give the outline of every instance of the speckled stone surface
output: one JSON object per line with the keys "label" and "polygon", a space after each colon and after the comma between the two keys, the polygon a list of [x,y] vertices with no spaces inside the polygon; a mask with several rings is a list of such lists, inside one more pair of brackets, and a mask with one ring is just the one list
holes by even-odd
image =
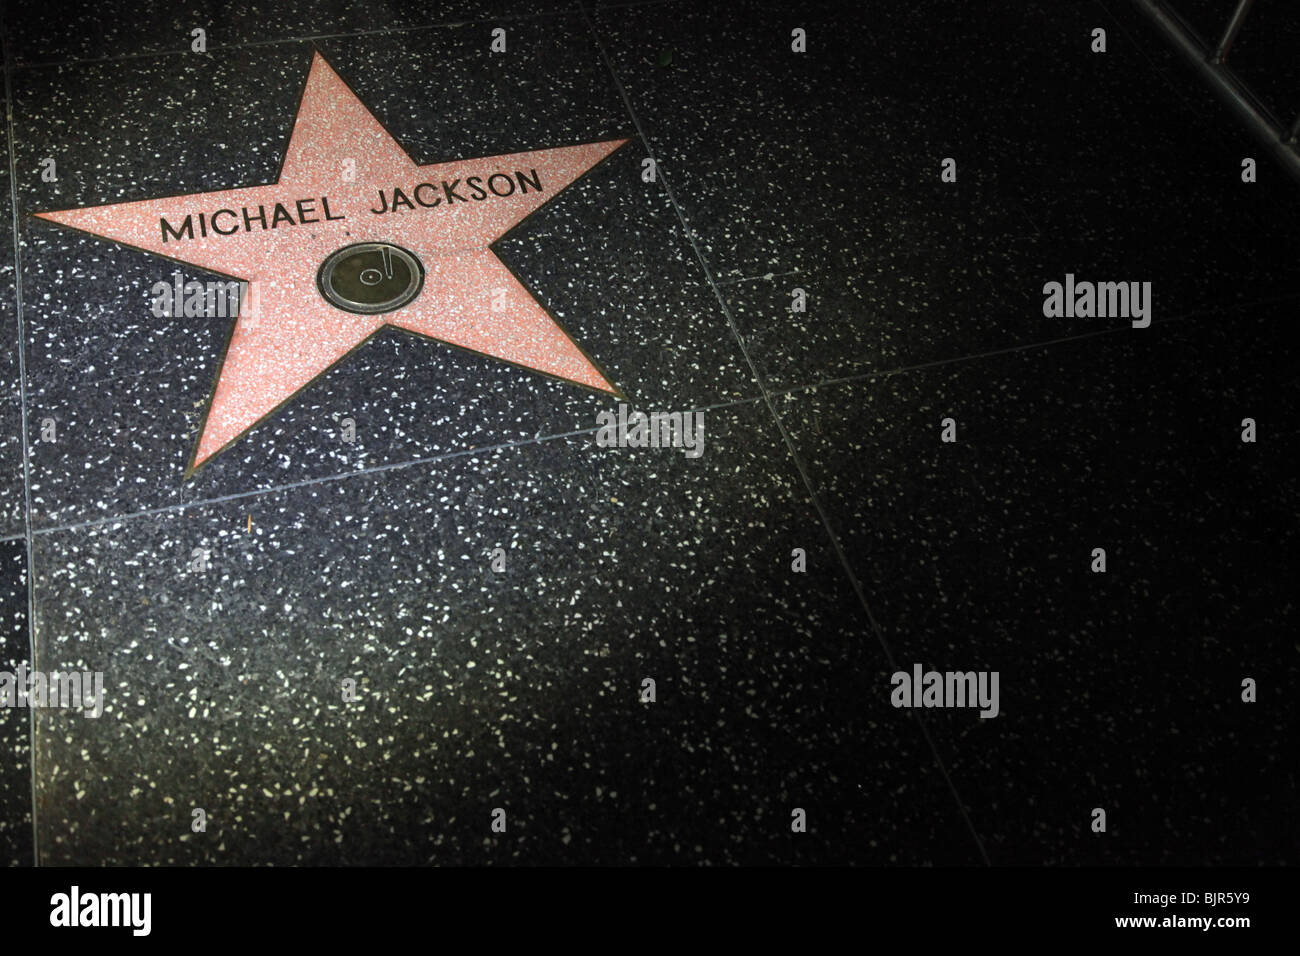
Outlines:
{"label": "speckled stone surface", "polygon": [[[776,6],[757,3],[704,7],[686,4],[598,10],[593,17],[615,70],[714,273],[721,280],[824,268],[869,275],[890,256],[937,248],[939,261],[961,257],[977,273],[981,263],[969,261],[978,236],[1027,234],[1033,228],[1012,199],[984,144],[984,116],[963,100],[972,85],[961,75],[947,88],[935,89],[934,72],[962,64],[969,75],[990,68],[1004,71],[1004,39],[978,15],[958,10],[943,16],[975,31],[957,50],[942,50],[944,31],[935,31],[935,12],[920,16],[904,3],[873,10],[865,22],[831,6]],[[947,189],[938,181],[942,159],[958,157],[962,190]],[[793,29],[806,30],[808,54],[791,50]],[[729,104],[724,111],[706,106],[721,99]]]}
{"label": "speckled stone surface", "polygon": [[[1153,284],[1160,316],[1178,315],[1225,303],[1297,294],[1300,288],[1293,264],[1300,255],[1300,238],[1291,226],[1300,203],[1293,185],[1191,72],[1177,63],[1145,19],[1126,4],[1109,3],[1097,14],[1084,5],[1071,7],[1057,18],[1074,38],[1086,34],[1093,23],[1108,30],[1108,53],[1101,55],[1082,50],[1061,60],[1057,87],[1032,115],[1039,143],[1015,151],[1007,164],[1037,233],[1011,246],[1003,284],[1012,305],[1041,307],[1041,286],[1031,279],[1045,272],[1059,279],[1068,266],[1082,279],[1091,274],[1122,278],[1139,273]],[[1241,182],[1242,158],[1258,160],[1258,183]]]}
{"label": "speckled stone surface", "polygon": [[304,37],[320,38],[376,32],[399,31],[478,21],[486,47],[496,23],[484,18],[496,18],[504,28],[526,32],[535,16],[571,12],[578,6],[567,0],[531,0],[526,4],[495,0],[293,0],[235,6],[213,0],[193,0],[183,5],[152,0],[63,0],[57,17],[41,6],[14,4],[6,17],[17,64],[48,64],[80,59],[119,59],[132,56],[191,53],[196,28],[204,29],[207,52],[214,53],[237,45],[270,43]]}
{"label": "speckled stone surface", "polygon": [[[1294,749],[1295,611],[1291,583],[1299,570],[1292,459],[1298,402],[1287,376],[1297,357],[1291,306],[1231,311],[1042,348],[788,394],[780,407],[897,658],[938,670],[999,670],[1002,714],[986,721],[964,710],[933,710],[936,738],[958,755],[953,777],[995,864],[1274,864],[1293,860],[1297,831],[1291,811],[1297,772],[1285,755]],[[1245,676],[1274,687],[1268,706],[1240,701]],[[1244,417],[1255,417],[1271,437],[1251,446],[1239,438]],[[1107,809],[1109,830],[1104,836],[1088,831],[1093,807]],[[1106,549],[1107,573],[1091,573],[1094,547]],[[957,442],[940,442],[941,420],[955,419]]]}
{"label": "speckled stone surface", "polygon": [[[0,860],[0,864],[7,866],[25,866],[33,864],[31,745],[31,712],[27,708],[0,706]],[[28,624],[28,588],[25,541],[19,539],[0,541],[0,671],[15,675],[19,666],[30,667],[30,630]]]}
{"label": "speckled stone surface", "polygon": [[[0,539],[24,534],[24,509],[21,424],[22,420],[18,346],[19,336],[16,275],[13,233],[11,226],[13,214],[11,182],[8,163],[3,161],[0,165],[0,296]],[[8,154],[8,126],[0,130],[0,144]]]}
{"label": "speckled stone surface", "polygon": [[22,408],[20,398],[16,395],[0,399],[0,527],[5,538],[24,535],[24,499],[22,453]]}
{"label": "speckled stone surface", "polygon": [[[5,352],[0,369],[0,586],[9,667],[34,648],[38,668],[103,671],[108,703],[102,717],[38,710],[32,816],[28,711],[1,713],[0,858],[48,864],[1294,864],[1295,738],[1297,517],[1297,189],[1261,157],[1259,183],[1240,183],[1240,157],[1260,152],[1122,4],[1024,2],[849,4],[472,3],[280,4],[261,12],[214,5],[158,16],[97,4],[72,30],[21,10],[7,19],[20,277],[10,230],[0,246]],[[265,184],[276,179],[314,50],[325,58],[419,165],[633,138],[495,247],[499,256],[639,409],[704,413],[705,451],[599,447],[595,431],[608,397],[391,329],[383,331],[191,477],[183,475],[233,320],[153,317],[149,291],[176,263],[34,218],[31,213]],[[1000,715],[891,706],[891,672],[913,666],[1000,672]],[[1042,315],[1043,282],[1079,279],[1154,281],[1154,324]],[[30,485],[23,486],[16,277],[21,279]],[[213,19],[208,54],[183,53],[192,18]],[[1108,27],[1109,53],[1087,51],[1093,26]],[[508,29],[508,54],[487,50],[499,19]],[[1240,701],[1242,677],[1259,680],[1258,703]],[[943,157],[958,159],[958,183],[939,181]],[[1240,442],[1242,418],[1258,419],[1259,442]],[[1108,833],[1089,832],[1092,808],[1107,809]],[[790,51],[792,28],[808,30],[808,54]],[[1107,573],[1088,570],[1096,546],[1107,548]],[[958,442],[939,442],[945,416],[957,420]],[[807,811],[808,833],[791,832],[793,810]]]}
{"label": "speckled stone surface", "polygon": [[[36,446],[32,459],[33,516],[39,526],[83,521],[206,497],[392,463],[586,428],[610,401],[588,391],[388,329],[316,381],[289,405],[186,483],[182,479],[232,319],[154,318],[149,290],[178,268],[203,280],[206,273],[28,218],[24,222],[25,295],[35,304],[28,318],[28,402],[33,416],[52,417],[63,426],[59,444]],[[624,149],[533,216],[497,247],[501,256],[639,407],[704,405],[757,393],[718,303],[700,273],[660,184],[643,184],[636,150]],[[19,147],[20,163],[36,165],[68,123],[79,123],[92,167],[66,162],[58,184],[29,182],[18,193],[26,210],[70,207],[274,180],[312,53],[307,47],[239,50],[177,70],[174,61],[132,61],[19,71],[15,85],[29,145]],[[333,41],[321,50],[418,163],[615,138],[629,123],[582,20],[551,18],[511,69],[492,65],[463,27],[418,35],[400,52],[390,38]],[[113,118],[113,103],[148,98],[169,103],[168,109]],[[218,156],[205,146],[204,124],[222,121],[226,148]],[[198,82],[224,91],[192,108],[181,105]],[[342,442],[338,424],[349,416],[357,422],[357,442]],[[178,142],[181,156],[152,144]],[[446,85],[463,79],[454,98]],[[262,108],[236,108],[243,98]],[[179,115],[192,125],[170,128]]]}
{"label": "speckled stone surface", "polygon": [[[872,690],[888,677],[767,413],[755,402],[707,412],[710,450],[696,461],[672,450],[601,449],[586,435],[80,530],[37,535],[37,617],[42,661],[105,671],[110,704],[99,721],[53,712],[40,714],[39,826],[43,861],[356,863],[663,862],[977,862],[976,850],[913,722]],[[806,840],[791,839],[790,812],[805,807],[814,822]],[[211,549],[210,571],[186,571],[195,547]],[[487,824],[495,807],[507,810],[507,832],[494,837]],[[195,806],[212,821],[204,836],[188,832]],[[790,571],[793,547],[807,549],[808,573]],[[656,680],[657,703],[637,702],[645,677]],[[357,681],[358,702],[343,703],[342,681]],[[505,548],[505,571],[490,570],[490,551]]]}
{"label": "speckled stone surface", "polygon": [[[1175,98],[1134,32],[1142,22],[1117,24],[1101,9],[1078,6],[1048,13],[1029,5],[1023,15],[1038,39],[1018,33],[1006,54],[1021,72],[1004,83],[963,84],[953,72],[928,73],[911,105],[941,130],[972,128],[971,158],[996,164],[998,181],[1029,224],[1018,229],[1011,219],[992,229],[958,214],[929,240],[912,245],[881,243],[852,270],[827,262],[804,268],[797,253],[786,270],[724,285],[724,296],[764,377],[775,389],[904,367],[1112,328],[1117,319],[1100,317],[1044,318],[1042,285],[1071,273],[1081,280],[1151,280],[1157,317],[1184,315],[1220,304],[1300,295],[1300,234],[1292,227],[1300,202],[1293,186],[1203,91],[1192,85]],[[981,184],[968,185],[960,164],[957,184],[910,183],[906,195],[940,209],[945,191],[956,204],[980,195]],[[966,64],[993,40],[974,31],[944,34],[942,64]],[[1260,182],[1247,186],[1240,181],[1240,159],[1248,154],[1261,160]],[[1091,54],[1087,42],[1092,24],[1109,27],[1107,55]],[[793,311],[792,290],[805,290],[805,312]],[[1219,131],[1198,114],[1208,112]]]}
{"label": "speckled stone surface", "polygon": [[[0,670],[12,674],[19,665],[29,663],[30,649],[24,522],[18,316],[9,167],[7,161],[0,163],[0,274]],[[0,862],[8,866],[33,864],[31,802],[30,711],[0,706]],[[8,154],[8,132],[0,128],[0,144]]]}

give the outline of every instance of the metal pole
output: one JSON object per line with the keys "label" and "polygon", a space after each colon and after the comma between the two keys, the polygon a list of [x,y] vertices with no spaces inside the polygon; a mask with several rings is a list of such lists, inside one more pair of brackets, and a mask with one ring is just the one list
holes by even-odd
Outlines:
{"label": "metal pole", "polygon": [[[1173,46],[1196,71],[1218,97],[1274,156],[1287,172],[1300,182],[1300,153],[1283,139],[1284,134],[1255,103],[1249,92],[1228,68],[1211,60],[1204,45],[1189,33],[1182,23],[1167,11],[1159,0],[1132,0],[1137,6],[1167,38]],[[1238,14],[1244,16],[1241,9],[1249,4],[1243,2],[1238,8]]]}
{"label": "metal pole", "polygon": [[1227,56],[1255,0],[1240,0],[1232,16],[1212,57],[1214,63],[1223,63]]}

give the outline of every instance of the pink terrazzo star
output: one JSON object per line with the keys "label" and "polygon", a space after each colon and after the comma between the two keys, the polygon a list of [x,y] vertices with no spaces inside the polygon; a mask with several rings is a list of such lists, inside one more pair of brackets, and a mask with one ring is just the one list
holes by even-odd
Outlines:
{"label": "pink terrazzo star", "polygon": [[[617,140],[418,167],[319,54],[315,54],[278,182],[266,185],[39,214],[42,218],[249,282],[251,294],[235,324],[187,474],[230,445],[383,326],[390,325],[614,395],[620,394],[488,246],[626,142]],[[388,242],[412,253],[425,270],[423,285],[415,299],[382,314],[356,314],[328,302],[317,285],[320,266],[336,249],[363,242]]]}

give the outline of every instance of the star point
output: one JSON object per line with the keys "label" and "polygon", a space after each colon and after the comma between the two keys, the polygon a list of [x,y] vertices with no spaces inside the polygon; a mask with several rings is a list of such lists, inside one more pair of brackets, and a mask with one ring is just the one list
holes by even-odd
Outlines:
{"label": "star point", "polygon": [[[40,218],[247,283],[186,473],[187,478],[387,325],[615,396],[623,395],[491,249],[491,245],[624,144],[627,138],[428,165],[417,165],[321,55],[315,51],[278,178],[274,183],[36,214]],[[350,301],[339,290],[344,283],[358,299],[355,309],[327,299],[320,283],[330,283],[336,301]],[[395,290],[405,276],[409,298],[378,301],[390,286]],[[322,266],[333,255],[344,263],[326,276]]]}

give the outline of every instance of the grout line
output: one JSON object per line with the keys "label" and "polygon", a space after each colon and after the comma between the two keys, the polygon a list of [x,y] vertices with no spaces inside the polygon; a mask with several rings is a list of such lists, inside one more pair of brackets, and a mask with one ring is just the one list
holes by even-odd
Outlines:
{"label": "grout line", "polygon": [[761,275],[745,276],[729,279],[719,279],[715,281],[718,286],[732,285],[746,282],[761,281],[765,280],[769,281],[780,277],[803,274],[804,271],[796,268],[785,272],[769,272]]}
{"label": "grout line", "polygon": [[[33,529],[30,535],[45,535],[122,523],[142,517],[148,517],[274,494],[296,489],[374,475],[407,468],[440,463],[458,458],[489,454],[599,432],[601,425],[588,428],[448,452],[435,455],[395,462],[293,482],[208,498],[174,503],[124,514]],[[755,403],[761,399],[755,397],[737,399],[681,410],[685,413],[703,412]]]}
{"label": "grout line", "polygon": [[[974,353],[933,360],[908,366],[864,372],[860,374],[820,380],[816,383],[786,387],[773,390],[773,395],[788,396],[821,388],[851,384],[908,373],[1036,349],[1108,335],[1131,329],[1127,327],[1115,327],[1092,331],[1050,340],[1044,340],[996,349],[980,353]],[[1172,323],[1186,317],[1161,320],[1152,320],[1152,325]]]}
{"label": "grout line", "polygon": [[[773,394],[784,394],[807,389],[928,368],[934,365],[998,355],[1017,349],[1051,345],[1114,331],[1123,331],[1123,326],[1055,339],[1046,340],[979,353],[971,353],[937,361],[821,380],[812,383],[773,389]],[[93,380],[76,380],[77,388],[99,387],[148,376],[152,377],[166,375],[176,370],[170,366],[123,373]],[[1225,305],[1213,311],[1223,312],[1300,298],[1299,292],[1245,302]],[[743,282],[771,280],[782,276],[806,274],[798,269],[786,272],[718,281],[719,287]],[[1152,320],[1154,325],[1207,315],[1209,311],[1187,313],[1170,318]],[[15,399],[11,396],[0,396],[0,406]],[[358,361],[357,368],[365,367],[371,360]],[[643,0],[643,2],[676,2],[676,0]]]}
{"label": "grout line", "polygon": [[[366,476],[409,467],[433,464],[460,457],[491,453],[595,432],[599,428],[593,427],[514,441],[452,451],[278,485],[274,485],[231,494],[175,503],[112,516],[33,529],[32,536],[78,530],[236,500],[279,493],[301,487]],[[949,365],[1078,341],[1129,330],[1126,325],[1047,340],[1043,340],[904,366],[868,371],[861,374],[820,380],[812,383],[769,389],[772,398],[789,396],[822,388],[851,384]],[[1191,312],[1165,319],[1153,320],[1152,325],[1165,325],[1215,314],[1231,309],[1248,309],[1257,305],[1300,299],[1299,292],[1234,305],[1220,309]],[[688,412],[713,410],[734,407],[763,400],[761,395],[753,398],[740,398],[682,410]],[[0,541],[18,539],[24,535],[13,535]]]}
{"label": "grout line", "polygon": [[[35,581],[33,554],[30,460],[25,367],[25,331],[23,317],[21,249],[19,243],[19,222],[12,86],[12,73],[7,20],[0,14],[0,55],[3,59],[8,160],[12,225],[14,248],[15,290],[18,333],[17,346],[23,465],[24,507],[24,536],[26,545],[27,605],[30,664],[33,669],[37,667],[34,599]],[[39,841],[37,819],[37,759],[36,708],[30,708],[30,740],[29,767],[31,787],[32,849],[34,866],[40,867]]]}
{"label": "grout line", "polygon": [[[855,383],[960,363],[1053,346],[1132,330],[1130,326],[1116,326],[1052,339],[1020,344],[986,351],[955,356],[900,367],[867,371],[860,374],[824,379],[812,383],[773,389],[772,395],[786,396],[823,387]],[[1213,315],[1219,315],[1226,311],[1251,308],[1255,306],[1300,299],[1300,292],[1232,305],[1217,309],[1189,312],[1167,318],[1152,320],[1151,326],[1163,326]]]}
{"label": "grout line", "polygon": [[[811,477],[783,421],[777,411],[765,382],[747,348],[724,297],[714,278],[683,212],[655,155],[638,116],[584,4],[583,14],[593,38],[649,157],[654,160],[662,186],[683,228],[708,283],[715,295],[741,351],[760,389],[764,403],[783,439],[821,521],[843,570],[846,574],[891,669],[898,670],[892,652],[874,615],[870,609],[860,582],[854,573],[838,537],[833,530],[829,517],[815,491]],[[924,721],[915,711],[913,715],[926,743],[986,866],[992,865],[983,843],[950,777]]]}

